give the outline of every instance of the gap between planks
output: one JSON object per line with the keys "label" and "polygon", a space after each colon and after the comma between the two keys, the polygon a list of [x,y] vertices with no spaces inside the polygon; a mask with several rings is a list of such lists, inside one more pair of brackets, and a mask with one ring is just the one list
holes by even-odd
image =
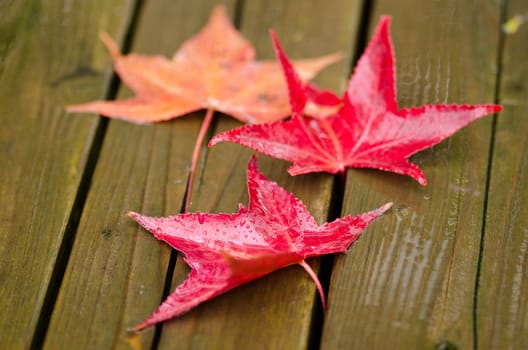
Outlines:
{"label": "gap between planks", "polygon": [[[92,178],[95,171],[105,137],[108,124],[108,119],[100,116],[93,133],[92,142],[87,152],[88,154],[85,168],[83,172],[66,227],[64,237],[59,249],[57,261],[54,266],[49,285],[45,295],[42,309],[38,319],[34,334],[29,349],[39,349],[43,346],[48,327],[68,263],[88,194],[90,190]],[[141,13],[142,8],[145,0],[137,0],[133,6],[129,22],[126,27],[121,49],[123,53],[128,53],[135,33],[135,28]],[[111,75],[105,79],[102,89],[106,100],[111,100],[115,99],[122,83],[114,70]]]}

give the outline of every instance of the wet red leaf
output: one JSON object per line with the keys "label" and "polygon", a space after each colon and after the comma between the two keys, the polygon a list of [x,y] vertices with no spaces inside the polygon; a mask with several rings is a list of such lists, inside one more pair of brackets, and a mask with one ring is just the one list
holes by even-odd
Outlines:
{"label": "wet red leaf", "polygon": [[313,99],[311,90],[302,84],[275,37],[274,45],[288,82],[292,112],[292,120],[271,124],[246,126],[219,134],[210,141],[210,146],[222,141],[231,141],[254,149],[268,155],[293,162],[293,166],[289,168],[289,174],[294,175],[322,171],[333,173],[342,172],[348,167],[363,168],[373,168],[411,176],[422,185],[426,184],[425,176],[418,166],[407,160],[411,155],[440,142],[471,122],[485,115],[501,111],[501,106],[492,104],[472,105],[441,104],[399,109],[396,100],[395,69],[393,49],[389,33],[390,18],[383,17],[356,68],[342,99],[339,110],[325,118],[311,118],[302,115],[309,112],[306,98]]}
{"label": "wet red leaf", "polygon": [[[116,71],[122,80],[135,92],[136,96],[130,99],[115,101],[99,101],[69,106],[68,112],[91,112],[139,123],[154,122],[172,119],[196,110],[205,109],[220,111],[246,123],[270,122],[282,119],[289,115],[288,95],[280,65],[275,61],[255,61],[255,51],[252,45],[232,26],[227,17],[223,6],[216,6],[208,23],[201,31],[184,43],[171,59],[160,56],[150,56],[135,54],[121,55],[117,46],[108,35],[103,34],[101,38],[114,59]],[[310,80],[322,69],[340,58],[340,54],[333,54],[313,59],[295,61],[294,65],[302,80]]]}
{"label": "wet red leaf", "polygon": [[199,304],[246,282],[253,280],[288,265],[304,263],[305,258],[345,251],[358,237],[370,222],[390,208],[391,203],[373,211],[354,216],[347,216],[319,226],[301,201],[275,183],[266,178],[258,171],[256,156],[248,164],[248,182],[249,204],[247,209],[242,204],[236,214],[189,213],[163,218],[148,217],[135,213],[129,213],[130,216],[159,239],[164,241],[185,255],[185,261],[192,267],[188,277],[152,315],[133,330],[140,330],[157,323],[179,315]]}

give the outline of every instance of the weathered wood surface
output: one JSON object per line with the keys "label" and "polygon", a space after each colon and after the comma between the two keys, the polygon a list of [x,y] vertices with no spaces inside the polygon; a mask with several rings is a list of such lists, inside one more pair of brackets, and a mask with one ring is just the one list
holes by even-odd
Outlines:
{"label": "weathered wood surface", "polygon": [[[528,348],[528,209],[528,100],[528,67],[525,62],[528,55],[528,27],[521,27],[518,33],[504,36],[504,47],[502,53],[502,66],[500,83],[499,98],[504,107],[504,111],[497,119],[491,163],[489,196],[487,208],[482,250],[482,260],[478,286],[476,317],[476,326],[478,346],[484,349],[521,349]],[[512,1],[508,6],[507,18],[526,12],[528,7],[527,1]]]}
{"label": "weathered wood surface", "polygon": [[[347,255],[337,257],[333,272],[329,300],[330,307],[324,327],[322,345],[323,349],[354,348],[392,348],[411,349],[455,346],[461,349],[470,349],[474,346],[473,319],[475,287],[485,202],[488,157],[491,140],[492,117],[487,117],[474,123],[444,142],[413,157],[423,170],[428,180],[428,186],[423,188],[408,178],[371,171],[351,170],[348,174],[343,213],[375,207],[391,199],[395,205],[391,213],[370,227],[365,235]],[[387,13],[393,16],[392,30],[396,53],[398,97],[399,105],[404,106],[451,102],[477,103],[494,102],[496,78],[500,8],[495,2],[471,1],[416,2],[417,1],[376,1],[371,18]]]}
{"label": "weathered wood surface", "polygon": [[[136,125],[116,120],[110,122],[94,176],[91,190],[80,223],[76,240],[46,338],[45,349],[71,348],[81,343],[88,349],[125,348],[136,346],[148,349],[151,345],[154,332],[146,332],[139,337],[130,338],[127,330],[138,323],[157,307],[161,300],[171,250],[143,230],[124,214],[131,210],[157,216],[179,213],[183,200],[193,145],[199,129],[202,113],[196,113],[170,122],[147,125]],[[207,20],[214,2],[200,2],[200,7],[187,1],[175,6],[172,1],[149,1],[145,5],[135,27],[136,35],[132,48],[133,52],[160,53],[170,56],[184,40],[199,30]],[[229,8],[234,13],[234,5]]]}
{"label": "weathered wood surface", "polygon": [[57,281],[54,269],[60,270],[65,256],[59,256],[63,242],[68,242],[74,232],[80,203],[75,203],[77,196],[82,197],[82,179],[91,146],[99,123],[96,117],[76,118],[66,115],[63,106],[75,99],[81,100],[104,97],[111,71],[107,70],[109,59],[100,46],[94,45],[95,33],[104,28],[116,35],[122,36],[130,19],[131,2],[123,0],[104,1],[96,0],[75,4],[58,1],[1,1],[0,6],[0,143],[0,288],[0,342],[2,348],[15,349],[30,346],[43,308],[46,314],[47,293],[53,294]]}
{"label": "weathered wood surface", "polygon": [[[166,292],[170,292],[186,277],[187,269],[178,256],[170,289],[163,291],[176,255],[124,215],[129,209],[150,215],[176,214],[181,210],[193,144],[204,113],[200,112],[165,123],[139,126],[119,121],[102,122],[97,116],[65,115],[63,105],[112,96],[110,59],[97,39],[98,31],[108,31],[119,43],[135,52],[172,54],[182,42],[205,25],[215,1],[119,0],[72,5],[58,0],[47,2],[12,1],[0,4],[0,108],[1,128],[0,237],[0,341],[3,348],[43,347],[48,349],[69,348],[194,348],[342,348],[528,348],[528,321],[526,155],[528,124],[526,49],[528,28],[522,26],[516,34],[500,37],[500,24],[504,17],[528,11],[525,1],[474,0],[434,2],[410,0],[364,2],[359,0],[225,1],[229,15],[247,38],[255,44],[259,58],[273,58],[267,28],[274,27],[290,57],[308,57],[341,50],[346,59],[324,71],[316,81],[322,86],[342,91],[366,29],[368,39],[380,15],[390,13],[397,60],[398,102],[402,106],[449,102],[480,103],[502,102],[506,110],[496,119],[487,116],[448,140],[412,158],[423,168],[429,182],[425,189],[406,177],[371,170],[349,170],[342,214],[362,212],[393,200],[395,208],[372,225],[346,255],[337,256],[332,269],[328,312],[323,322],[314,286],[301,267],[291,267],[234,290],[158,328],[132,336],[127,331],[155,309]],[[203,148],[190,211],[234,212],[239,202],[247,203],[245,169],[251,152],[233,144],[220,144],[209,150]],[[265,174],[301,198],[320,223],[341,206],[332,195],[333,176],[323,174],[289,177],[286,163],[261,157],[260,168]],[[229,117],[217,114],[212,134],[240,125]],[[120,87],[117,99],[130,93]],[[320,259],[309,261],[318,269]]]}

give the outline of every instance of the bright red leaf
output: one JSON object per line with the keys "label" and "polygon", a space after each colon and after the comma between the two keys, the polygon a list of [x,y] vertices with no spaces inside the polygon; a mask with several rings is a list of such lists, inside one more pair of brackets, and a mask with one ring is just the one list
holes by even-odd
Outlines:
{"label": "bright red leaf", "polygon": [[[120,77],[137,95],[133,98],[117,101],[97,101],[68,107],[69,112],[91,112],[139,123],[163,121],[202,109],[219,111],[232,116],[245,123],[255,123],[270,122],[282,119],[290,114],[287,89],[280,65],[275,61],[255,61],[255,51],[252,45],[232,26],[227,17],[223,6],[216,6],[208,23],[201,31],[184,43],[171,59],[160,56],[150,56],[135,54],[121,55],[117,46],[108,35],[103,34],[102,39],[114,59],[116,71]],[[333,54],[313,59],[296,61],[294,65],[302,80],[310,80],[322,69],[340,58],[340,54]]]}
{"label": "bright red leaf", "polygon": [[214,137],[210,142],[210,146],[222,141],[231,141],[254,149],[270,156],[294,162],[288,171],[292,175],[321,171],[333,173],[342,172],[348,167],[363,168],[374,168],[411,176],[422,185],[426,185],[426,179],[418,166],[407,160],[411,155],[440,142],[471,122],[485,115],[501,111],[501,106],[489,104],[479,105],[432,105],[398,109],[396,99],[395,70],[393,50],[389,32],[390,17],[383,17],[373,37],[357,65],[342,99],[342,105],[338,112],[325,118],[310,118],[302,115],[303,110],[307,113],[307,98],[312,98],[310,89],[303,86],[274,36],[274,45],[288,82],[292,112],[292,120],[266,125],[251,125],[228,131]]}
{"label": "bright red leaf", "polygon": [[246,282],[256,279],[280,268],[294,264],[304,264],[304,259],[321,255],[345,251],[352,242],[356,240],[369,223],[390,208],[391,203],[373,211],[355,216],[348,216],[319,226],[301,201],[275,183],[266,178],[258,171],[256,156],[248,164],[248,182],[249,204],[248,209],[241,205],[238,212],[234,214],[189,213],[163,218],[153,218],[134,213],[128,214],[137,222],[155,235],[159,239],[164,241],[185,255],[185,260],[192,268],[187,280],[182,283],[152,315],[134,329],[140,330],[162,321],[179,315],[199,304]]}

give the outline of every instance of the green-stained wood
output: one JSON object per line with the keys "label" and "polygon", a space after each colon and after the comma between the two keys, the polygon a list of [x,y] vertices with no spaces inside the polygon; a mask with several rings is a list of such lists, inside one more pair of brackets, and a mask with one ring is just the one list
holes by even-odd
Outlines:
{"label": "green-stained wood", "polygon": [[[84,348],[89,349],[147,349],[151,347],[154,332],[150,331],[134,336],[127,332],[158,306],[161,300],[170,254],[169,247],[159,242],[126,216],[127,210],[158,216],[179,213],[182,204],[194,142],[203,116],[201,112],[167,122],[148,125],[136,125],[117,120],[110,121],[77,234],[76,239],[50,324],[44,347],[50,349]],[[135,52],[171,55],[187,39],[204,25],[215,1],[200,2],[146,1],[136,25],[131,51]],[[230,13],[235,13],[232,1],[226,4]],[[123,98],[130,93],[122,88],[118,98]],[[95,29],[90,35],[97,36]],[[81,118],[75,115],[69,118]]]}
{"label": "green-stained wood", "polygon": [[[446,348],[473,349],[473,319],[475,287],[482,228],[492,117],[487,117],[472,124],[448,140],[429,150],[423,151],[412,158],[424,171],[428,181],[428,186],[423,188],[409,178],[373,170],[348,170],[343,214],[356,212],[379,206],[388,201],[394,201],[394,209],[372,225],[349,253],[336,258],[330,286],[329,309],[323,330],[322,349],[419,349]],[[400,1],[385,0],[376,2],[371,15],[370,34],[381,14],[393,15],[392,30],[397,61],[398,99],[400,106],[450,102],[467,103],[493,103],[496,82],[499,20],[500,9],[496,1]]]}
{"label": "green-stained wood", "polygon": [[[213,348],[230,349],[271,349],[275,348],[292,349],[305,349],[309,343],[312,312],[320,307],[313,283],[300,266],[294,266],[276,272],[259,280],[240,287],[202,305],[177,319],[168,322],[163,326],[159,349],[209,349]],[[273,2],[252,0],[244,2],[241,13],[240,30],[255,44],[259,59],[274,58],[268,32],[269,27],[275,29],[289,56],[293,58],[316,56],[339,50],[345,54],[345,59],[322,73],[316,81],[327,88],[340,89],[346,80],[359,22],[361,6],[360,1],[293,1]],[[190,211],[235,212],[240,202],[247,204],[246,168],[251,152],[237,145],[225,143],[213,147],[208,153],[203,175],[197,182]],[[259,163],[262,172],[303,200],[318,222],[325,222],[328,214],[333,177],[327,174],[317,174],[295,177],[288,176],[286,163],[261,157]],[[185,278],[186,268],[179,258],[173,283],[172,290]],[[223,116],[219,120],[216,132],[240,126],[238,122]],[[317,267],[319,262],[312,259],[311,264]]]}
{"label": "green-stained wood", "polygon": [[[480,276],[478,286],[477,313],[477,335],[478,347],[482,349],[528,349],[528,152],[528,68],[525,61],[528,56],[528,28],[525,23],[516,34],[505,35],[499,101],[504,105],[504,112],[498,116],[497,121],[491,167],[489,196],[486,217]],[[507,19],[528,9],[526,1],[509,1]]]}
{"label": "green-stained wood", "polygon": [[71,117],[64,112],[64,106],[74,99],[85,100],[104,97],[110,76],[106,68],[110,60],[101,47],[95,44],[96,34],[102,27],[117,37],[122,35],[130,19],[133,2],[125,0],[70,2],[69,1],[1,1],[0,6],[0,178],[0,343],[4,349],[19,349],[28,347],[32,340],[56,263],[62,264],[62,257],[58,257],[61,243],[71,232],[67,225],[70,217],[75,216],[73,206],[98,122],[98,117]]}

